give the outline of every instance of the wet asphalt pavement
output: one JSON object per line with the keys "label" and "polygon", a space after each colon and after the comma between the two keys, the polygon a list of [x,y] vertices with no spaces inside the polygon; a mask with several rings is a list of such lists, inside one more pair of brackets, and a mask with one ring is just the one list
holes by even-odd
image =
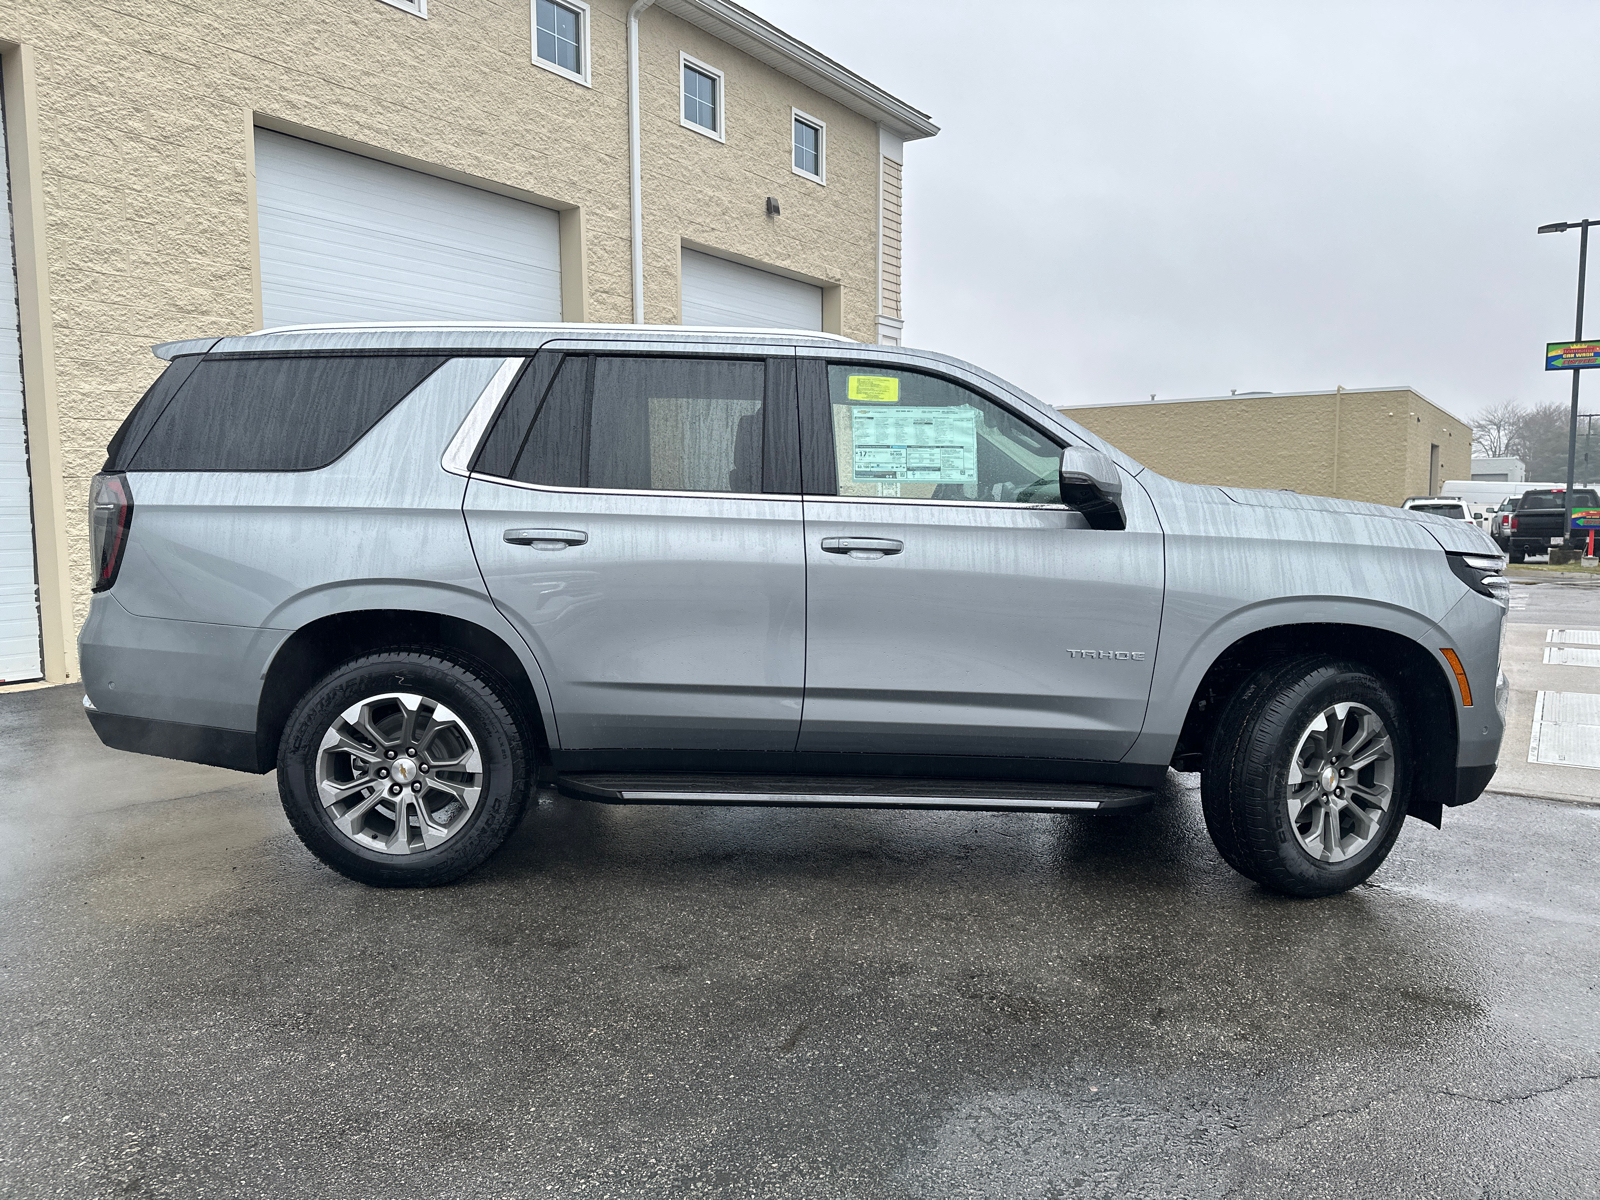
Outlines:
{"label": "wet asphalt pavement", "polygon": [[[1225,868],[1206,837],[1191,776],[1174,776],[1153,812],[1115,816],[611,808],[544,797],[502,853],[460,885],[431,892],[370,891],[318,866],[288,831],[272,780],[105,751],[83,721],[76,688],[0,695],[0,1194],[10,1197],[1074,1197],[1531,1197],[1600,1196],[1600,809],[1496,796],[1448,813],[1442,834],[1413,821],[1374,883],[1329,901],[1283,901]],[[1544,620],[1538,600],[1517,619]]]}

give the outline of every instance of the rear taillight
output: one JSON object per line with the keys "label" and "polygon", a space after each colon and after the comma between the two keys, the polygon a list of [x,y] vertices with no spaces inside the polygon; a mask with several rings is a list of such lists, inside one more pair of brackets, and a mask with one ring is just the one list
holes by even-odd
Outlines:
{"label": "rear taillight", "polygon": [[89,516],[93,572],[92,590],[98,592],[110,588],[115,582],[127,543],[134,505],[127,477],[123,473],[96,474],[91,483]]}
{"label": "rear taillight", "polygon": [[1518,527],[1518,518],[1515,516],[1511,516],[1508,522],[1510,530],[1514,532]]}

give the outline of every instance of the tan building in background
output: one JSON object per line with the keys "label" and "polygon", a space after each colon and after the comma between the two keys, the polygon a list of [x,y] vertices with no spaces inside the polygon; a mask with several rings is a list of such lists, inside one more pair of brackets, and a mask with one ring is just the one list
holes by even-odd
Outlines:
{"label": "tan building in background", "polygon": [[1470,478],[1471,427],[1410,388],[1337,389],[1331,392],[1246,393],[1227,396],[1061,408],[1062,413],[1163,475],[1187,482],[1294,491],[1399,506],[1408,496],[1433,495],[1445,480]]}
{"label": "tan building in background", "polygon": [[[0,0],[0,77],[14,240],[0,286],[0,681],[75,679],[74,638],[89,598],[84,498],[111,434],[160,369],[151,343],[287,324],[357,320],[567,321],[810,327],[865,341],[899,342],[901,177],[905,143],[938,132],[927,116],[728,0],[327,0],[104,3],[100,0]],[[637,116],[630,103],[631,45],[637,45]],[[630,126],[637,119],[637,215]]]}

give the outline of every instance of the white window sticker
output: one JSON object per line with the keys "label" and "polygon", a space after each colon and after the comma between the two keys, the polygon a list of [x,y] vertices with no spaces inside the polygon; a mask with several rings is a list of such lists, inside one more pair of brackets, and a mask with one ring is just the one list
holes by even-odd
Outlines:
{"label": "white window sticker", "polygon": [[929,482],[939,484],[976,484],[977,410],[964,405],[931,407],[852,408],[853,482]]}

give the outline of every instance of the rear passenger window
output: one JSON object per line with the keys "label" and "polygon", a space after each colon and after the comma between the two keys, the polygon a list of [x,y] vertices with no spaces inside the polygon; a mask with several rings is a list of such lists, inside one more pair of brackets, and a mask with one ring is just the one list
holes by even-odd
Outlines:
{"label": "rear passenger window", "polygon": [[639,490],[760,492],[764,369],[762,363],[709,359],[602,358],[596,361],[588,458],[590,487]]}
{"label": "rear passenger window", "polygon": [[129,413],[107,446],[106,472],[126,470],[133,450],[139,446],[167,405],[203,360],[199,355],[181,356],[170,363]]}
{"label": "rear passenger window", "polygon": [[374,355],[205,359],[166,403],[137,447],[121,447],[128,458],[127,469],[158,471],[294,471],[323,468],[341,456],[445,360],[444,356]]}
{"label": "rear passenger window", "polygon": [[[488,436],[474,470],[540,486],[643,491],[760,493],[764,487],[767,370],[763,362],[708,358],[568,357],[554,370],[535,361],[519,381]],[[517,427],[527,429],[512,458],[506,449]]]}

